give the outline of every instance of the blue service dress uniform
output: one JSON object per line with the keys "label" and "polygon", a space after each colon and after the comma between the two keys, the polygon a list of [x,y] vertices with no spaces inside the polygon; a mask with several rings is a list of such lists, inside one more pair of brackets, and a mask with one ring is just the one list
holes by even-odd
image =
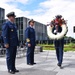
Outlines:
{"label": "blue service dress uniform", "polygon": [[[63,38],[59,40],[55,40],[54,43],[56,51],[56,52],[58,63],[59,64],[61,65],[63,60],[63,54],[64,42],[64,38]],[[59,33],[63,30],[62,29],[59,25],[58,27],[58,31]],[[54,26],[54,31],[56,29]],[[57,34],[57,33],[56,32],[56,34]]]}
{"label": "blue service dress uniform", "polygon": [[4,45],[7,44],[9,44],[9,48],[6,48],[6,56],[7,66],[8,70],[10,70],[14,71],[16,69],[15,66],[15,61],[17,49],[18,44],[19,45],[17,33],[17,28],[15,24],[10,22],[11,21],[7,21],[7,22],[3,24],[2,29],[2,35],[4,43]]}
{"label": "blue service dress uniform", "polygon": [[[27,50],[27,64],[34,64],[34,54],[35,42],[35,32],[34,28],[33,28],[29,26],[29,27],[26,28],[25,33],[26,40]],[[31,44],[31,47],[28,47],[28,44]]]}

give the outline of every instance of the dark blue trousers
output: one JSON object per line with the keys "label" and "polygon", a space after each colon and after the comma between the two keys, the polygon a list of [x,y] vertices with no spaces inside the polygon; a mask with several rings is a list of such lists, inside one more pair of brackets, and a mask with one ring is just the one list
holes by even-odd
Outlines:
{"label": "dark blue trousers", "polygon": [[12,46],[6,49],[6,58],[7,66],[8,70],[10,70],[14,71],[16,69],[15,66],[15,61],[17,49],[17,46]]}
{"label": "dark blue trousers", "polygon": [[28,63],[33,64],[34,62],[34,50],[35,46],[30,46],[32,47],[28,47],[27,52],[27,64],[30,64]]}
{"label": "dark blue trousers", "polygon": [[55,40],[55,46],[56,52],[58,63],[58,64],[62,64],[63,58],[63,53],[64,43],[64,39],[60,39],[62,40]]}

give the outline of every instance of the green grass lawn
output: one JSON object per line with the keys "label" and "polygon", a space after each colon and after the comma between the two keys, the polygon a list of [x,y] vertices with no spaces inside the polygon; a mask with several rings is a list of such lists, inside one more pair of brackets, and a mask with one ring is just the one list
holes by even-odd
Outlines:
{"label": "green grass lawn", "polygon": [[[69,43],[71,44],[64,45],[64,49],[65,53],[67,51],[75,51],[75,44],[73,43]],[[42,46],[44,50],[55,50],[53,43],[52,45],[50,44],[51,45],[45,44],[38,44],[38,46]]]}

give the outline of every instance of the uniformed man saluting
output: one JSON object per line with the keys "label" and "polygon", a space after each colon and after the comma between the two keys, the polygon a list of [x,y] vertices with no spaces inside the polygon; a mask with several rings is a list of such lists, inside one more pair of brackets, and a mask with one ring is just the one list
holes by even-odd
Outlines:
{"label": "uniformed man saluting", "polygon": [[20,71],[16,69],[15,64],[15,60],[16,56],[17,46],[19,45],[17,33],[17,28],[15,24],[14,25],[15,17],[16,17],[14,12],[11,12],[7,14],[8,20],[8,21],[3,24],[2,29],[2,35],[4,43],[4,45],[6,48],[6,56],[7,64],[8,72],[12,74],[15,74],[15,72],[19,72]]}
{"label": "uniformed man saluting", "polygon": [[33,27],[34,25],[34,20],[32,18],[30,21],[29,19],[28,25],[29,23],[29,27],[27,27],[25,31],[26,43],[28,49],[27,50],[27,64],[29,65],[33,65],[37,63],[34,63],[34,54],[35,42],[35,31]]}

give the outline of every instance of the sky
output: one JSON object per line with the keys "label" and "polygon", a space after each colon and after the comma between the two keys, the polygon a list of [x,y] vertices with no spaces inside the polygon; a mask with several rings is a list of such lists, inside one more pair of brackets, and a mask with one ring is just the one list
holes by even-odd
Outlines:
{"label": "sky", "polygon": [[0,7],[4,8],[6,13],[4,14],[6,14],[13,11],[15,12],[17,17],[21,17],[22,16],[32,19],[32,18],[36,21],[40,22],[44,24],[48,24],[46,23],[49,22],[53,19],[54,19],[55,16],[59,14],[63,16],[66,21],[67,19],[68,31],[67,36],[70,36],[75,38],[75,33],[73,32],[73,28],[75,25],[75,0],[1,0],[0,3]]}

